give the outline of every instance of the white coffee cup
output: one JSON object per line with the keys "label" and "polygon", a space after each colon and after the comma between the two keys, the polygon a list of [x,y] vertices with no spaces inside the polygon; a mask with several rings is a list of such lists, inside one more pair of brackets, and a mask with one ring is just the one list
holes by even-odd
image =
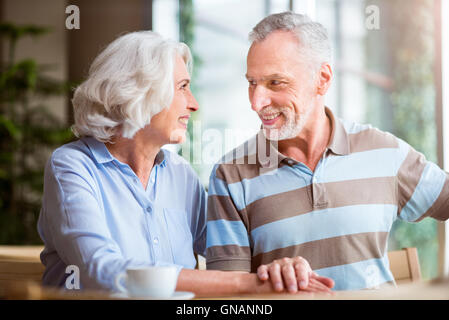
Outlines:
{"label": "white coffee cup", "polygon": [[157,266],[155,267],[150,267],[130,268],[126,270],[126,272],[118,274],[116,277],[115,282],[116,287],[122,292],[134,297],[145,297],[164,298],[168,298],[172,296],[175,290],[178,276],[176,267],[170,266]]}

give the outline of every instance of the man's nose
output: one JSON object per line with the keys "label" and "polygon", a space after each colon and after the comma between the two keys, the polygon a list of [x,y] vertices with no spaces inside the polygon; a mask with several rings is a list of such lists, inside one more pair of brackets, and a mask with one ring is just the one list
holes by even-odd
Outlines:
{"label": "man's nose", "polygon": [[254,111],[258,112],[263,108],[271,104],[271,100],[270,95],[268,91],[265,87],[258,85],[250,92],[250,98],[251,106]]}

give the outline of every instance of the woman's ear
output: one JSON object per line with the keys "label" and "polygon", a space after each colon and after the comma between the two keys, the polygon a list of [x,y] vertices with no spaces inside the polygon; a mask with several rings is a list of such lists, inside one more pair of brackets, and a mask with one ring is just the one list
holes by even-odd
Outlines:
{"label": "woman's ear", "polygon": [[324,96],[327,92],[329,88],[332,81],[333,74],[332,69],[329,63],[323,63],[319,71],[319,79],[318,83],[317,92],[320,95]]}

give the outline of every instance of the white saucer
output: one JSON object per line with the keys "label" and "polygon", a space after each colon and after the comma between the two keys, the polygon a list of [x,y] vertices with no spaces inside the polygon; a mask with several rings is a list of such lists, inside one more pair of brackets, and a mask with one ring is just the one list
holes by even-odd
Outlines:
{"label": "white saucer", "polygon": [[141,300],[188,300],[194,298],[195,294],[191,292],[179,291],[175,291],[171,297],[164,298],[160,298],[149,296],[138,297],[130,296],[129,294],[125,293],[115,293],[111,294],[111,297],[114,298],[132,299]]}

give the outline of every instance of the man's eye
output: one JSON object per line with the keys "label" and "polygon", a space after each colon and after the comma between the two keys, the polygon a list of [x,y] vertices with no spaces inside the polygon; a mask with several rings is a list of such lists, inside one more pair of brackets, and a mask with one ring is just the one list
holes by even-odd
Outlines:
{"label": "man's eye", "polygon": [[257,84],[256,83],[255,81],[248,81],[249,85],[249,86],[253,86]]}
{"label": "man's eye", "polygon": [[188,88],[188,84],[186,83],[184,84],[179,88],[183,90],[187,88]]}
{"label": "man's eye", "polygon": [[271,83],[271,85],[276,86],[281,84],[281,82],[277,80],[272,80]]}

